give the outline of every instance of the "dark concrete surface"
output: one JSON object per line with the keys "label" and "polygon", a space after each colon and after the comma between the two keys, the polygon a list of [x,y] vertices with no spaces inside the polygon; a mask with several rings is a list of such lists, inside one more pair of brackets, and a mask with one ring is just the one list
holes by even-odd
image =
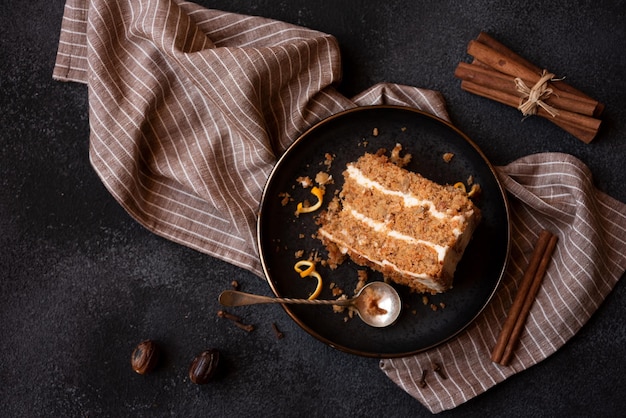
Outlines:
{"label": "dark concrete surface", "polygon": [[[86,86],[56,82],[51,79],[64,3],[60,0],[35,0],[20,2],[3,1],[0,16],[0,417],[238,416],[427,416],[431,413],[384,376],[375,359],[355,357],[327,347],[298,328],[278,306],[243,308],[237,312],[258,328],[249,334],[216,317],[218,293],[237,278],[244,290],[269,294],[269,287],[258,278],[235,267],[152,235],[133,221],[108,194],[90,167],[87,154],[89,129]],[[278,19],[328,32],[338,38],[343,52],[345,78],[339,89],[350,97],[380,80],[436,89],[444,94],[454,124],[467,133],[496,165],[533,152],[563,151],[581,158],[591,167],[597,187],[626,203],[626,5],[624,1],[438,1],[268,1],[217,0],[199,2],[208,7]],[[626,286],[623,278],[585,327],[555,355],[442,416],[618,416],[626,410]],[[459,61],[469,61],[464,47],[483,29],[532,61],[568,78],[568,82],[607,104],[602,132],[590,146],[578,141],[544,120],[531,118],[521,122],[519,112],[461,91],[453,72]],[[219,348],[227,361],[227,373],[219,380],[203,387],[191,384],[185,375],[192,358],[206,348]],[[132,348],[145,337],[158,340],[166,351],[162,366],[149,376],[137,376],[128,365]],[[274,321],[286,336],[277,341],[269,326]]]}

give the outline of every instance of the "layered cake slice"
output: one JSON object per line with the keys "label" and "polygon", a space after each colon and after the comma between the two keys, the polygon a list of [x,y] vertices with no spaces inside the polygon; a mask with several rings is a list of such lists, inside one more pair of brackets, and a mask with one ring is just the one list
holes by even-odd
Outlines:
{"label": "layered cake slice", "polygon": [[[385,277],[418,292],[437,293],[443,292],[451,287],[456,266],[461,258],[480,219],[480,212],[464,191],[449,185],[440,185],[397,165],[382,151],[376,154],[366,153],[355,162],[349,163],[343,173],[344,184],[339,196],[319,218],[318,238],[322,241],[329,253],[329,263],[332,267],[342,262],[346,255],[356,263],[382,272]],[[392,154],[398,155],[398,145]]]}

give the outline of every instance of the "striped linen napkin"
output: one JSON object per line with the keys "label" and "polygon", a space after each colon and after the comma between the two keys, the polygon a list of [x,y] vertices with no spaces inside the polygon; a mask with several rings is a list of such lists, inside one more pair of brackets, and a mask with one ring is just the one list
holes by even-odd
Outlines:
{"label": "striped linen napkin", "polygon": [[[341,77],[340,54],[337,41],[327,34],[269,19],[205,9],[193,3],[173,0],[66,0],[54,75],[55,80],[87,83],[89,91],[90,161],[106,187],[132,217],[155,233],[263,276],[255,240],[257,209],[267,177],[278,157],[298,135],[316,122],[347,108],[378,104],[394,104],[414,107],[448,120],[443,99],[436,91],[393,84],[378,84],[349,100],[334,89]],[[626,206],[594,189],[588,169],[579,161],[563,153],[531,155],[498,170],[512,198],[513,240],[511,259],[504,281],[490,306],[468,330],[446,344],[412,357],[381,361],[381,369],[402,388],[434,412],[450,409],[554,353],[585,323],[626,269]],[[559,244],[511,367],[502,368],[490,362],[490,353],[539,229],[546,228],[559,236]],[[448,379],[431,374],[425,389],[416,384],[423,369],[432,367],[433,362],[441,362]]]}
{"label": "striped linen napkin", "polygon": [[[560,153],[541,153],[527,156],[497,169],[500,179],[510,196],[512,240],[510,259],[502,283],[488,306],[472,325],[457,337],[433,349],[407,358],[381,360],[381,369],[395,382],[435,413],[450,409],[484,392],[494,385],[550,356],[566,343],[588,320],[615,285],[626,269],[626,205],[595,189],[589,169],[579,160],[569,155]],[[529,261],[539,234],[544,228],[558,236],[558,243],[511,362],[506,368],[491,362],[491,353]],[[433,372],[434,363],[440,364],[447,379]],[[420,381],[423,370],[427,370],[427,386],[421,388]]]}

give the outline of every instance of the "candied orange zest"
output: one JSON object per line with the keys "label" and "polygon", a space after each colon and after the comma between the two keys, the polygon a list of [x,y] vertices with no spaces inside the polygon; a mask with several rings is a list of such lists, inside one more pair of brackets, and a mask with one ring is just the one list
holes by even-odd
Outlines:
{"label": "candied orange zest", "polygon": [[[303,278],[309,275],[314,271],[315,271],[315,264],[312,262],[308,260],[299,260],[294,266],[294,270],[299,273],[302,278]],[[302,267],[304,266],[308,267],[307,268],[303,270]]]}
{"label": "candied orange zest", "polygon": [[480,185],[476,183],[477,184],[473,184],[469,193],[468,192],[468,197],[470,197],[470,198],[478,194],[481,190]]}
{"label": "candied orange zest", "polygon": [[313,271],[309,274],[317,279],[317,286],[315,290],[308,298],[310,300],[316,299],[319,295],[321,293],[322,287],[322,279],[320,275],[317,271]]}
{"label": "candied orange zest", "polygon": [[[323,284],[321,276],[315,269],[315,263],[311,261],[307,260],[299,260],[294,266],[294,270],[299,273],[302,278],[309,277],[309,276],[313,277],[317,280],[317,284],[316,288],[312,294],[307,299],[316,299],[322,291],[322,286]],[[301,268],[306,265],[306,270]]]}
{"label": "candied orange zest", "polygon": [[453,187],[462,190],[463,192],[467,192],[465,184],[461,182],[458,182],[454,184]]}
{"label": "candied orange zest", "polygon": [[311,193],[317,197],[318,201],[314,205],[304,208],[302,202],[298,203],[297,208],[297,213],[308,213],[313,212],[317,210],[321,207],[323,199],[324,194],[324,190],[315,186],[311,189]]}

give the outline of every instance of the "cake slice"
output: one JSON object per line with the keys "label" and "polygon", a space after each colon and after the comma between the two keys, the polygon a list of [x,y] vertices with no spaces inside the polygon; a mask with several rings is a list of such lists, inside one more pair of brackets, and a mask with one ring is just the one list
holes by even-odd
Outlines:
{"label": "cake slice", "polygon": [[[440,185],[397,165],[381,151],[376,154],[366,153],[355,162],[349,163],[343,173],[344,184],[339,196],[318,219],[319,228],[317,235],[329,252],[329,265],[333,267],[342,262],[346,255],[359,265],[368,266],[383,273],[384,277],[415,291],[434,294],[443,292],[451,288],[456,267],[463,254],[480,219],[480,212],[464,191],[449,185]],[[398,145],[391,155],[398,155]]]}

